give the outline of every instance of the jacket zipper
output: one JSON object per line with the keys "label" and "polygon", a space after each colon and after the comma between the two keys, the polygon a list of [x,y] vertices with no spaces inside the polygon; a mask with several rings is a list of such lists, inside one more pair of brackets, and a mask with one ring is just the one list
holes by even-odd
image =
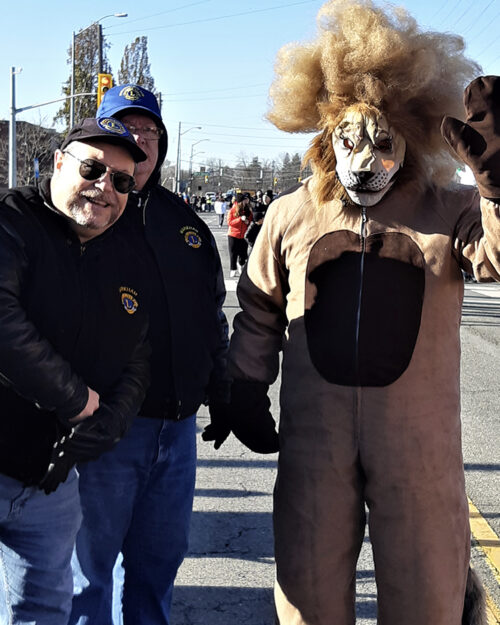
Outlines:
{"label": "jacket zipper", "polygon": [[356,321],[355,346],[356,371],[358,382],[358,386],[360,386],[360,373],[359,350],[359,344],[360,324],[361,316],[362,296],[364,276],[365,255],[366,247],[366,224],[367,220],[366,211],[366,207],[363,206],[362,209],[360,235],[361,239],[361,249],[360,272],[359,278],[358,301]]}

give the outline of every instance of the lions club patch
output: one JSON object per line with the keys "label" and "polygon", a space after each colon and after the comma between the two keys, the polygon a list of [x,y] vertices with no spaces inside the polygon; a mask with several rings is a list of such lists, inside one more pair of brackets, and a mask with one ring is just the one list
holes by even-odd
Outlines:
{"label": "lions club patch", "polygon": [[199,248],[202,244],[202,240],[196,228],[191,226],[185,226],[179,231],[184,237],[186,244],[195,249]]}
{"label": "lions club patch", "polygon": [[121,135],[128,136],[129,133],[127,129],[120,121],[113,118],[108,117],[106,118],[101,118],[97,120],[98,125],[104,130],[111,133]]}
{"label": "lions club patch", "polygon": [[119,291],[120,291],[121,302],[125,310],[129,314],[134,314],[139,306],[137,298],[138,295],[136,291],[128,287],[120,287]]}
{"label": "lions club patch", "polygon": [[129,85],[120,90],[119,96],[121,96],[128,100],[133,102],[139,100],[144,97],[144,92],[134,85]]}

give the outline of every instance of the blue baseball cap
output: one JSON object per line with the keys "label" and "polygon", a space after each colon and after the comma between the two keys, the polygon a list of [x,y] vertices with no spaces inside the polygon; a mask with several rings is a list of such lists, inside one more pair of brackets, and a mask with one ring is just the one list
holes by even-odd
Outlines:
{"label": "blue baseball cap", "polygon": [[114,86],[105,93],[96,114],[96,117],[115,117],[121,113],[130,112],[134,112],[146,114],[151,117],[165,130],[158,102],[156,96],[150,91],[144,88],[134,84],[127,84]]}
{"label": "blue baseball cap", "polygon": [[139,85],[129,83],[122,85],[118,85],[108,90],[104,95],[96,114],[97,117],[108,116],[114,117],[120,119],[127,115],[133,113],[146,115],[155,121],[156,124],[164,131],[159,141],[157,162],[155,168],[143,189],[149,188],[160,181],[161,166],[166,156],[168,147],[168,136],[166,128],[161,117],[161,113],[158,101],[155,95],[150,91]]}

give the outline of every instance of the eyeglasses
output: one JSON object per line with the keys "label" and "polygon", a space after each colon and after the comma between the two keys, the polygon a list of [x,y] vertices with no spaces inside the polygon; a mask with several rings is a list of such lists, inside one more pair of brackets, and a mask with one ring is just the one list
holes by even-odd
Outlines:
{"label": "eyeglasses", "polygon": [[136,135],[140,135],[144,140],[151,141],[158,141],[163,133],[163,129],[155,126],[142,127],[138,127],[134,125],[124,124],[131,134]]}
{"label": "eyeglasses", "polygon": [[[104,164],[93,159],[80,159],[68,151],[63,153],[71,156],[80,162],[79,173],[82,178],[89,181],[97,180],[103,176],[110,168]],[[116,191],[122,194],[126,194],[133,190],[136,184],[134,177],[124,172],[116,171],[111,171],[110,176],[113,185]]]}

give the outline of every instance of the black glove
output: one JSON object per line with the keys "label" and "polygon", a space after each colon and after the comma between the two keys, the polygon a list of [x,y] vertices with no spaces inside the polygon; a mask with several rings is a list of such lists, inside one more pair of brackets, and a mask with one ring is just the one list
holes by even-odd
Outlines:
{"label": "black glove", "polygon": [[62,435],[54,444],[48,469],[39,486],[47,494],[56,490],[59,484],[65,481],[71,469],[76,463],[94,460],[107,451],[113,448],[127,430],[127,422],[120,413],[114,412],[105,404],[101,403],[99,409],[91,416],[75,425],[70,432]]}
{"label": "black glove", "polygon": [[266,383],[242,380],[234,380],[231,387],[231,401],[230,406],[232,422],[232,430],[236,437],[247,447],[251,450],[258,453],[273,453],[279,451],[279,440],[275,422],[270,412],[270,401],[267,394],[269,387]]}
{"label": "black glove", "polygon": [[214,441],[214,447],[216,450],[220,448],[231,432],[231,422],[230,417],[229,404],[220,402],[212,402],[208,405],[211,420],[210,424],[205,427],[201,437],[205,441]]}
{"label": "black glove", "polygon": [[64,451],[64,444],[67,438],[63,435],[54,443],[48,468],[45,475],[39,484],[39,488],[43,490],[48,495],[56,490],[60,483],[65,482],[71,469],[77,462]]}
{"label": "black glove", "polygon": [[466,123],[448,116],[444,118],[441,127],[442,135],[460,159],[464,161],[472,170],[480,193],[482,197],[495,200],[500,198],[500,77],[494,76],[484,76],[476,79],[468,85],[464,93],[464,102],[466,114]]}

